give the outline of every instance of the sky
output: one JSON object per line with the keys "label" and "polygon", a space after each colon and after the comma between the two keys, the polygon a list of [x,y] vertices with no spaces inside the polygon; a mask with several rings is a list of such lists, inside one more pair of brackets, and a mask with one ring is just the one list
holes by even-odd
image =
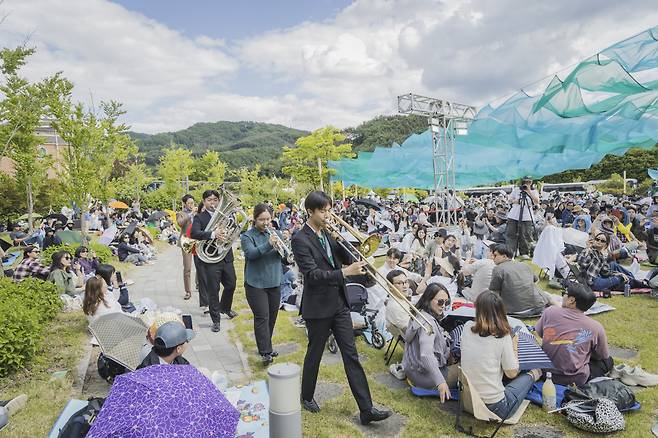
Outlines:
{"label": "sky", "polygon": [[87,104],[111,100],[122,102],[127,113],[123,119],[134,131],[150,133],[175,131],[199,122],[251,120],[311,130],[330,124],[340,128],[354,126],[377,115],[396,114],[396,96],[410,92],[478,106],[498,101],[520,89],[537,93],[556,72],[563,76],[570,66],[623,39],[658,24],[658,10],[652,0],[554,0],[549,2],[520,0],[244,0],[240,2],[220,0],[6,0],[0,4],[0,15],[7,15],[0,25],[1,45],[12,47],[26,42],[37,49],[22,73],[33,81],[60,71],[75,84],[75,98]]}

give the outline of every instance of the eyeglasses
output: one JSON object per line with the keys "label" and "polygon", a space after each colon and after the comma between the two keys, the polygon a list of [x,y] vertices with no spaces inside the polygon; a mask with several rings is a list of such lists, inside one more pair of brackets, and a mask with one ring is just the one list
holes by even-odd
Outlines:
{"label": "eyeglasses", "polygon": [[436,300],[437,305],[441,306],[442,307],[446,306],[450,304],[450,300],[448,300],[440,299]]}
{"label": "eyeglasses", "polygon": [[607,243],[607,240],[606,239],[602,239],[596,238],[598,239],[594,239],[598,242],[603,243]]}

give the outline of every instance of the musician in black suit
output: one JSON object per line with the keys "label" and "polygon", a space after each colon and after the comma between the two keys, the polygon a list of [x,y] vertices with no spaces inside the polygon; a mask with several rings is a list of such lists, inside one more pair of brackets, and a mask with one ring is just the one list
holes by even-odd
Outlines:
{"label": "musician in black suit", "polygon": [[291,244],[297,265],[304,278],[304,287],[301,306],[301,313],[305,321],[309,340],[303,368],[301,399],[304,408],[312,412],[318,412],[320,408],[314,399],[314,395],[320,363],[325,346],[331,330],[334,335],[341,353],[349,384],[360,411],[361,422],[365,424],[387,418],[392,413],[374,409],[366,376],[358,358],[350,313],[347,303],[345,277],[362,274],[365,261],[355,261],[353,256],[341,246],[324,230],[326,222],[330,217],[332,201],[323,191],[313,191],[305,198],[305,209],[308,215],[308,220],[302,229],[293,236]]}
{"label": "musician in black suit", "polygon": [[[236,276],[232,249],[229,250],[224,259],[216,263],[207,263],[198,258],[195,250],[194,261],[197,275],[201,308],[207,306],[213,323],[211,330],[216,333],[220,331],[221,312],[232,318],[238,315],[231,309],[233,297],[236,286]],[[199,211],[194,217],[190,234],[191,238],[197,240],[206,240],[217,239],[221,242],[226,240],[226,230],[215,229],[210,231],[205,230],[218,204],[220,195],[217,190],[207,190],[202,194],[203,202],[199,207]],[[220,302],[219,297],[220,284],[224,287]]]}

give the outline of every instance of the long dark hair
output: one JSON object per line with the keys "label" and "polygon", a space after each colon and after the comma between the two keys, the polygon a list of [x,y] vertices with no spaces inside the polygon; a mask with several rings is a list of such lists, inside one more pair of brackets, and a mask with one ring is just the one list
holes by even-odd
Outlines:
{"label": "long dark hair", "polygon": [[84,314],[91,316],[95,314],[101,302],[102,302],[107,306],[103,290],[103,282],[104,280],[97,276],[95,276],[88,279],[85,288],[85,292],[82,307]]}
{"label": "long dark hair", "polygon": [[103,279],[108,286],[110,286],[112,282],[112,275],[115,271],[114,265],[106,264],[99,264],[96,269],[95,273],[99,278]]}
{"label": "long dark hair", "polygon": [[65,250],[61,250],[52,254],[51,258],[52,262],[51,267],[51,272],[57,269],[64,269],[64,267],[61,261],[64,257],[68,255],[70,259],[72,258],[69,252]]}
{"label": "long dark hair", "polygon": [[482,337],[493,336],[497,338],[501,338],[511,333],[511,328],[507,319],[505,307],[502,298],[497,294],[488,290],[479,294],[475,302],[476,315],[475,320],[475,324],[471,327],[471,331],[478,334]]}
{"label": "long dark hair", "polygon": [[[414,239],[419,241],[423,246],[425,246],[427,238],[427,231],[425,226],[421,225],[420,224],[414,234]],[[421,238],[417,235],[422,231],[423,231],[425,235],[425,237],[424,237],[421,242]]]}
{"label": "long dark hair", "polygon": [[[447,296],[450,302],[450,295],[448,291],[444,285],[439,283],[434,283],[429,285],[428,285],[424,292],[418,301],[415,307],[420,311],[424,311],[432,315],[434,315],[433,311],[430,304],[431,302],[439,292],[444,292]],[[412,310],[415,315],[416,312]]]}

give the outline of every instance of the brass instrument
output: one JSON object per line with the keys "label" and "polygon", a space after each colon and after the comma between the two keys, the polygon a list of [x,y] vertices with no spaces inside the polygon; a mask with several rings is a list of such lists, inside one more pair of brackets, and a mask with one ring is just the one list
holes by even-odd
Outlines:
{"label": "brass instrument", "polygon": [[224,188],[220,187],[220,197],[218,205],[212,215],[211,219],[205,229],[207,231],[222,230],[226,236],[221,243],[220,239],[200,240],[191,239],[186,236],[181,236],[181,246],[185,252],[191,252],[196,248],[196,254],[204,263],[217,263],[223,260],[234,243],[239,237],[241,231],[248,221],[247,215],[241,208],[238,199]]}
{"label": "brass instrument", "polygon": [[[355,259],[367,262],[365,268],[367,273],[387,292],[388,296],[396,302],[415,321],[429,334],[433,333],[432,325],[428,318],[421,314],[419,310],[389,281],[382,274],[378,272],[374,265],[368,262],[367,258],[375,252],[379,246],[380,238],[376,235],[364,236],[357,230],[352,227],[331,210],[330,215],[333,221],[342,226],[360,243],[357,248],[341,235],[338,227],[332,223],[326,223],[326,228],[335,236],[337,243],[343,247],[347,252],[353,255]],[[402,304],[407,304],[410,308],[408,309]]]}
{"label": "brass instrument", "polygon": [[290,247],[286,243],[278,234],[273,228],[266,228],[266,233],[271,236],[274,236],[276,242],[274,248],[279,254],[282,259],[286,260],[286,262],[290,264],[294,262],[294,256]]}

